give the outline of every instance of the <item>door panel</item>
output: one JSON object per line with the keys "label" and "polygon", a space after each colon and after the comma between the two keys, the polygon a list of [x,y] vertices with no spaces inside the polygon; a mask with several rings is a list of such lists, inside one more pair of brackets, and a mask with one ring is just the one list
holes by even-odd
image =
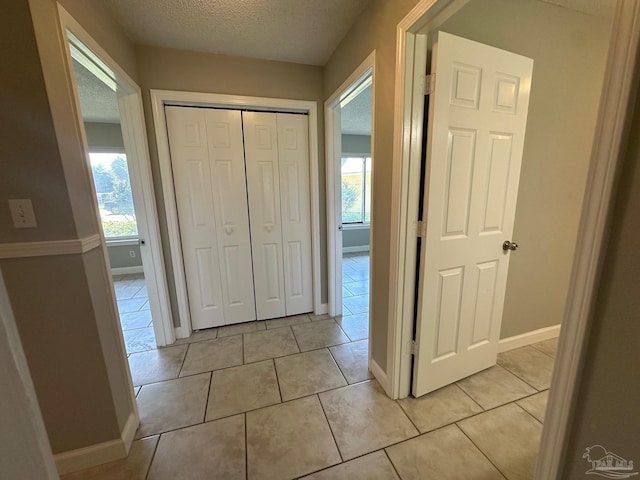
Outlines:
{"label": "door panel", "polygon": [[224,324],[224,314],[222,298],[222,287],[218,273],[220,267],[217,252],[217,233],[211,193],[211,179],[208,148],[206,142],[206,125],[203,112],[195,109],[187,109],[175,107],[166,107],[166,112],[177,206],[181,229],[181,237],[190,311],[194,330]]}
{"label": "door panel", "polygon": [[282,221],[286,307],[286,315],[293,315],[313,311],[312,274],[311,230],[309,170],[308,121],[307,115],[285,114],[277,113],[277,119]]}
{"label": "door panel", "polygon": [[[193,330],[255,319],[255,307],[253,301],[253,282],[250,249],[240,112],[181,107],[166,107],[166,111],[171,157],[190,310]],[[229,249],[235,250],[234,255],[229,255]]]}
{"label": "door panel", "polygon": [[212,168],[214,208],[217,221],[218,240],[218,255],[220,259],[225,318],[223,324],[232,324],[256,319],[253,285],[253,267],[251,259],[251,249],[243,142],[241,116],[239,111],[204,109],[206,121],[210,163]]}
{"label": "door panel", "polygon": [[413,393],[417,397],[496,364],[496,359],[510,253],[502,251],[502,243],[512,236],[526,122],[533,61],[521,56],[444,33],[439,31],[432,53],[432,71],[436,77],[435,90],[429,102],[425,205],[427,231],[421,245],[421,255],[416,336],[418,351],[414,366]]}
{"label": "door panel", "polygon": [[258,320],[286,316],[285,300],[285,286],[283,258],[278,155],[278,147],[276,115],[271,113],[251,112],[243,112],[244,135],[246,155],[246,165],[251,231],[251,244],[253,255],[256,311]]}

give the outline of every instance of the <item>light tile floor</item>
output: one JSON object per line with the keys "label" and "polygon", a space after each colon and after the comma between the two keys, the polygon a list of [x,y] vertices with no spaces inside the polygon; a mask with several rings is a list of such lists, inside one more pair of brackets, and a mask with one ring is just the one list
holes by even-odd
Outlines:
{"label": "light tile floor", "polygon": [[343,319],[302,315],[292,318],[202,331],[174,346],[131,353],[129,359],[136,388],[141,423],[129,458],[61,477],[65,480],[89,479],[283,479],[358,479],[520,480],[531,479],[547,401],[550,369],[558,342],[551,340],[501,354],[496,366],[418,399],[390,400],[367,371],[367,339],[351,338]]}
{"label": "light tile floor", "polygon": [[143,274],[127,274],[113,276],[116,297],[125,343],[126,350],[128,354],[153,350],[157,349],[152,324],[152,319],[148,299],[148,295]]}

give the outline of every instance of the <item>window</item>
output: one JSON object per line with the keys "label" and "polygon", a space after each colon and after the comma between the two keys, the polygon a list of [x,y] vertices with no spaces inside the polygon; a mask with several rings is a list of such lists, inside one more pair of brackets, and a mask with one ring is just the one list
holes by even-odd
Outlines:
{"label": "window", "polygon": [[106,239],[124,239],[137,237],[138,231],[132,197],[128,166],[125,153],[89,153],[98,202],[103,231]]}
{"label": "window", "polygon": [[359,157],[342,157],[341,176],[342,206],[342,224],[366,224],[370,222],[371,199],[371,157],[361,156]]}

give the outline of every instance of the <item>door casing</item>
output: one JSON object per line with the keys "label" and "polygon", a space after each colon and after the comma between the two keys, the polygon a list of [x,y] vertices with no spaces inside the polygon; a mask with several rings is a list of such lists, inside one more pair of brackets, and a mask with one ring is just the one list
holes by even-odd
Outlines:
{"label": "door casing", "polygon": [[[325,102],[325,138],[326,166],[327,241],[328,286],[328,312],[330,316],[342,315],[342,233],[339,227],[341,223],[341,191],[340,170],[337,166],[341,159],[342,153],[340,103],[344,99],[349,96],[369,77],[371,78],[372,92],[372,101],[371,158],[374,158],[375,92],[375,49],[352,73]],[[373,258],[374,220],[372,215],[370,226],[370,259]],[[373,290],[373,272],[370,268],[370,291]],[[373,191],[375,165],[372,159],[372,191]]]}
{"label": "door casing", "polygon": [[[568,297],[556,360],[535,474],[535,479],[556,479],[561,473],[564,453],[569,434],[574,402],[586,345],[590,321],[593,314],[592,301],[601,269],[601,259],[606,239],[616,173],[628,123],[626,118],[638,79],[634,72],[635,60],[640,49],[640,4],[634,0],[618,0],[598,116]],[[411,381],[410,344],[412,339],[416,251],[415,233],[419,192],[418,175],[420,164],[420,143],[422,135],[424,76],[426,65],[427,36],[463,6],[469,0],[421,0],[397,26],[396,53],[392,196],[392,225],[389,306],[387,380],[382,386],[391,398],[402,398],[409,394]]]}
{"label": "door casing", "polygon": [[[151,175],[151,170],[142,103],[142,96],[140,88],[63,7],[58,4],[58,8],[66,49],[67,63],[75,96],[77,91],[69,47],[70,42],[66,32],[70,32],[79,42],[75,44],[87,58],[112,77],[117,86],[118,104],[124,145],[129,165],[131,184],[138,221],[139,237],[145,239],[145,244],[141,248],[141,255],[152,315],[155,338],[158,346],[164,346],[175,342],[173,322],[169,300],[155,197]],[[77,111],[80,129],[86,153],[88,150],[82,114],[79,108],[79,101],[76,97]],[[99,214],[96,202],[95,208],[97,217],[99,222]],[[105,243],[103,234],[100,233],[101,242]]]}
{"label": "door casing", "polygon": [[187,297],[187,292],[177,214],[164,106],[169,105],[240,109],[285,112],[305,112],[309,117],[310,184],[313,273],[313,285],[314,313],[318,316],[327,312],[327,304],[321,302],[320,237],[319,201],[318,148],[318,133],[317,106],[316,102],[295,100],[195,92],[160,90],[151,89],[150,93],[162,182],[162,186],[169,238],[170,252],[177,298],[177,307],[180,318],[180,326],[175,328],[176,338],[186,338],[191,335],[192,329]]}

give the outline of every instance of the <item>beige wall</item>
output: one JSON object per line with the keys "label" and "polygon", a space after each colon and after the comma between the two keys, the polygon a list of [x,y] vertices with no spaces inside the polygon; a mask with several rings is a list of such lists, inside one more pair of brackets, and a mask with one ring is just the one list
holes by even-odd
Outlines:
{"label": "beige wall", "polygon": [[612,210],[609,244],[602,259],[603,271],[599,284],[596,288],[595,312],[590,332],[581,382],[576,400],[575,414],[565,459],[565,469],[560,478],[568,480],[585,478],[585,472],[590,466],[582,457],[586,447],[598,444],[634,463],[637,471],[640,460],[638,429],[640,422],[640,409],[637,402],[640,397],[640,377],[637,372],[638,358],[640,347],[640,297],[638,293],[638,280],[640,276],[640,253],[637,240],[640,236],[640,98],[635,105],[635,116],[631,131],[631,143],[620,172],[615,201]]}
{"label": "beige wall", "polygon": [[[57,453],[118,439],[123,426],[134,410],[123,345],[108,279],[106,257],[102,249],[94,249],[85,254],[31,257],[0,260],[10,300],[53,452]],[[12,66],[0,72],[0,84],[6,100],[16,103],[2,109],[0,115],[12,114],[12,119],[3,119],[0,140],[0,242],[71,240],[98,233],[98,225],[89,171],[80,135],[80,121],[76,113],[55,2],[51,0],[18,0],[4,5],[0,31],[0,52],[3,64]],[[32,198],[38,228],[16,231],[7,216],[6,198]],[[103,23],[102,32],[108,32],[109,18],[101,18],[100,7],[90,12],[88,23]],[[118,39],[121,33],[114,31],[109,34]],[[126,45],[126,38],[120,37],[118,44]]]}
{"label": "beige wall", "polygon": [[[325,192],[324,175],[324,130],[322,76],[322,68],[314,66],[252,59],[146,46],[137,46],[137,59],[143,96],[150,150],[152,171],[158,208],[173,314],[176,325],[179,320],[171,262],[157,150],[151,110],[149,90],[155,89],[240,95],[314,101],[318,102],[319,178],[321,179],[320,192]],[[326,266],[326,218],[324,194],[320,201],[322,287],[322,301],[327,301]]]}
{"label": "beige wall", "polygon": [[[560,323],[562,317],[590,149],[608,39],[609,24],[579,13],[533,0],[483,0],[470,2],[441,28],[446,31],[523,54],[535,59],[531,102],[514,239],[521,244],[521,249],[512,258],[501,338]],[[372,355],[383,369],[386,363],[390,222],[395,51],[395,26],[415,2],[400,1],[386,2],[373,1],[332,56],[325,70],[325,96],[329,96],[372,50],[376,49],[373,221],[374,225],[374,247],[373,270],[375,278],[372,316]]]}
{"label": "beige wall", "polygon": [[511,256],[501,335],[505,338],[560,323],[563,317],[586,178],[612,22],[535,0],[482,0],[472,1],[442,26],[441,30],[529,57],[535,60],[513,239],[521,248]]}

